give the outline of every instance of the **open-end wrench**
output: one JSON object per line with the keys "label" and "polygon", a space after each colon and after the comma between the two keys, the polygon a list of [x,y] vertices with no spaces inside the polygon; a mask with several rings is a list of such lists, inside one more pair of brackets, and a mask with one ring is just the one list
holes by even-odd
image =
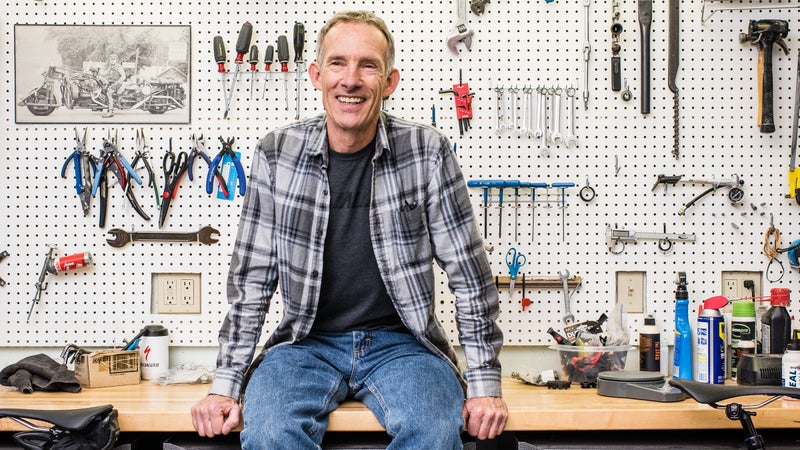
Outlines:
{"label": "open-end wrench", "polygon": [[450,50],[457,55],[459,54],[457,46],[458,42],[463,42],[467,50],[471,51],[471,42],[474,31],[467,27],[466,10],[466,0],[455,0],[457,4],[458,19],[455,26],[447,40],[447,45]]}
{"label": "open-end wrench", "polygon": [[523,93],[522,98],[522,110],[521,125],[517,133],[523,137],[527,137],[529,132],[530,116],[529,89],[531,89],[527,87],[523,87],[522,90]]}
{"label": "open-end wrench", "polygon": [[565,270],[563,275],[560,270],[558,273],[560,278],[562,282],[562,287],[564,295],[564,308],[565,312],[562,319],[565,325],[570,325],[575,322],[575,317],[570,311],[570,299],[568,279],[570,275],[568,270]]}
{"label": "open-end wrench", "polygon": [[497,87],[493,89],[496,93],[496,121],[495,132],[500,135],[506,128],[506,125],[504,121],[504,87]]}
{"label": "open-end wrench", "polygon": [[564,139],[565,146],[569,148],[573,143],[577,148],[578,144],[577,138],[574,134],[575,100],[575,93],[576,89],[571,85],[566,90],[566,94],[569,100],[568,108],[569,116],[566,126],[566,132]]}
{"label": "open-end wrench", "polygon": [[533,95],[534,87],[527,87],[526,95],[529,107],[529,111],[527,129],[527,133],[526,137],[530,138],[533,136],[536,124],[536,117],[537,113],[534,109],[534,100]]}
{"label": "open-end wrench", "polygon": [[154,242],[158,241],[169,242],[199,242],[205,244],[212,244],[219,241],[211,235],[219,235],[219,231],[210,226],[206,226],[195,232],[189,232],[185,233],[179,232],[130,232],[117,228],[107,231],[114,238],[107,238],[108,244],[114,247],[122,247],[131,242],[138,241],[143,242]]}
{"label": "open-end wrench", "polygon": [[510,95],[510,102],[508,126],[509,131],[514,134],[518,134],[517,130],[518,126],[517,102],[518,96],[517,97],[518,88],[514,87],[510,87],[508,91]]}
{"label": "open-end wrench", "polygon": [[534,138],[540,139],[544,134],[544,129],[543,122],[545,119],[546,112],[544,89],[539,85],[536,89],[537,94],[536,99],[536,127],[533,133]]}
{"label": "open-end wrench", "polygon": [[552,89],[551,106],[551,119],[550,142],[555,145],[561,145],[563,138],[561,132],[561,128],[560,124],[561,120],[561,100],[562,88],[558,86]]}

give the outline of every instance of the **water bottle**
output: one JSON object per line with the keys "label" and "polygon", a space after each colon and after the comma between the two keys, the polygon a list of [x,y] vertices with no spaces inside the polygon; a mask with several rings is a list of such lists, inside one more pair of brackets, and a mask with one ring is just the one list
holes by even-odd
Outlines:
{"label": "water bottle", "polygon": [[154,380],[168,372],[169,368],[169,334],[167,329],[161,325],[147,325],[144,329],[143,333],[139,341],[141,376],[143,380]]}

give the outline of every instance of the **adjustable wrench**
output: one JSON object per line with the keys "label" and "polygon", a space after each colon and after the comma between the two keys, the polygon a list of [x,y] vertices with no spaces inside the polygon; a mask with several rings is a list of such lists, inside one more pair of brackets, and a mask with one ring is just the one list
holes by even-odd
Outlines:
{"label": "adjustable wrench", "polygon": [[578,143],[577,137],[573,133],[574,127],[575,105],[575,93],[576,89],[571,85],[566,89],[566,94],[569,100],[568,108],[569,112],[569,118],[566,125],[566,133],[564,137],[564,142],[566,147],[569,148],[572,143],[577,147]]}
{"label": "adjustable wrench", "polygon": [[560,278],[562,282],[562,288],[564,295],[564,308],[565,312],[562,318],[565,325],[570,325],[575,322],[575,318],[570,309],[570,298],[568,281],[569,275],[569,271],[565,269],[565,274],[562,274],[560,270],[558,273]]}
{"label": "adjustable wrench", "polygon": [[458,42],[463,42],[467,50],[470,51],[472,38],[475,32],[467,27],[466,14],[466,0],[455,0],[457,4],[458,19],[455,26],[447,40],[448,48],[458,56],[459,52],[456,46]]}

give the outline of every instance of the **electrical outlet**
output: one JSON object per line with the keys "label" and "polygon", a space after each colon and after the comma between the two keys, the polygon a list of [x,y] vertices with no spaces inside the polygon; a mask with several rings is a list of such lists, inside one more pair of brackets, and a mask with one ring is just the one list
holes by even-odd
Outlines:
{"label": "electrical outlet", "polygon": [[616,273],[617,288],[616,293],[616,302],[623,305],[623,311],[627,313],[644,313],[645,296],[646,272],[640,271],[620,271]]}
{"label": "electrical outlet", "polygon": [[153,273],[151,277],[152,287],[151,311],[155,314],[201,314],[201,302],[200,295],[201,277],[199,273]]}
{"label": "electrical outlet", "polygon": [[721,295],[731,299],[746,298],[757,297],[761,295],[761,286],[762,272],[758,271],[721,271]]}

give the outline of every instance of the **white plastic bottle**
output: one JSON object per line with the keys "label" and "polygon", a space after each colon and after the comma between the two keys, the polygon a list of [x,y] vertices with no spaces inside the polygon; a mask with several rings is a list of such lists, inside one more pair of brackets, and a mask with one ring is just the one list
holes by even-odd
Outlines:
{"label": "white plastic bottle", "polygon": [[786,387],[800,388],[800,339],[791,339],[787,347],[786,351],[782,357],[782,385]]}

